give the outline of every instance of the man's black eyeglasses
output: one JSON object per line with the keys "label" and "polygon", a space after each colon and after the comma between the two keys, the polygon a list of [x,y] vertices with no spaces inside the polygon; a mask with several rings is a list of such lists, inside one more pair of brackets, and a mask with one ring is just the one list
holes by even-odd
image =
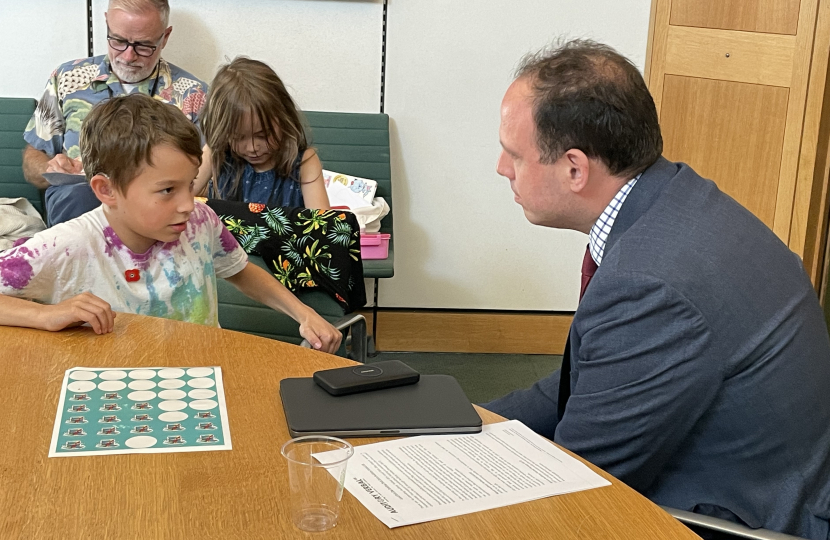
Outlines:
{"label": "man's black eyeglasses", "polygon": [[136,54],[137,55],[143,57],[149,57],[153,55],[157,49],[159,44],[164,37],[164,33],[156,42],[156,45],[149,45],[145,43],[140,43],[132,42],[111,36],[108,28],[107,39],[110,47],[115,50],[121,52],[125,51],[131,46]]}

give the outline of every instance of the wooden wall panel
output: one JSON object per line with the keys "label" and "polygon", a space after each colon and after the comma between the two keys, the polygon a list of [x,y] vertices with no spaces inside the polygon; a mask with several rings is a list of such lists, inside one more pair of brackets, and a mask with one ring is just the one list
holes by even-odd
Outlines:
{"label": "wooden wall panel", "polygon": [[754,32],[796,35],[800,0],[673,0],[670,25],[726,29]]}
{"label": "wooden wall panel", "polygon": [[794,36],[752,34],[743,32],[669,26],[666,47],[665,74],[672,74],[785,87],[791,87],[796,40]]}
{"label": "wooden wall panel", "polygon": [[791,232],[789,244],[794,251],[801,253],[806,267],[815,285],[823,291],[825,287],[819,278],[828,279],[825,267],[825,255],[828,225],[828,208],[830,204],[830,154],[830,69],[830,55],[830,3],[822,1],[817,14],[814,47],[815,53],[811,59],[810,72],[799,168],[794,200]]}
{"label": "wooden wall panel", "polygon": [[[571,314],[559,314],[507,312],[410,310],[380,310],[378,314],[377,335],[377,349],[383,351],[446,352],[525,354],[562,354],[573,317]],[[360,311],[367,318],[368,328],[372,328],[372,311]]]}
{"label": "wooden wall panel", "polygon": [[746,207],[771,228],[774,220],[789,92],[786,88],[697,78],[666,75],[663,88],[663,107],[661,113],[664,141],[664,153],[669,160],[688,162],[701,176],[715,180],[720,188]]}

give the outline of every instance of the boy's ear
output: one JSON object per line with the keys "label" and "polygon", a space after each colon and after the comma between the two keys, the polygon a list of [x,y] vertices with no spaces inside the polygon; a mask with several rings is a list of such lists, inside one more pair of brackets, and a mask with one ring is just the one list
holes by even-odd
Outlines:
{"label": "boy's ear", "polygon": [[96,174],[89,181],[91,189],[92,189],[98,199],[104,204],[111,207],[116,206],[115,188],[110,179],[106,176],[102,174]]}

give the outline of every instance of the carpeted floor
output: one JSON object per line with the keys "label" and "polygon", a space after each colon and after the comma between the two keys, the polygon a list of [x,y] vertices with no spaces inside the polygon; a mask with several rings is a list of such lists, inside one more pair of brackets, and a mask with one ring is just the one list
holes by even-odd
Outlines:
{"label": "carpeted floor", "polygon": [[506,394],[513,390],[530,386],[537,380],[551,373],[561,366],[561,356],[547,355],[516,355],[494,354],[393,352],[379,352],[376,357],[369,359],[367,363],[389,360],[400,360],[422,374],[445,374],[454,376],[458,381],[472,403],[481,404]]}

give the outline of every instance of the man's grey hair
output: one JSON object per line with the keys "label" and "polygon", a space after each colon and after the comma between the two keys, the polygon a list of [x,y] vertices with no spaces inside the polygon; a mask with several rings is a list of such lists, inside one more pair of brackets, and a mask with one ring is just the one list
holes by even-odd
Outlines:
{"label": "man's grey hair", "polygon": [[139,13],[148,10],[153,10],[159,13],[163,26],[167,28],[169,21],[169,14],[170,10],[168,0],[109,0],[109,5],[108,10],[117,9],[121,9],[130,13]]}

